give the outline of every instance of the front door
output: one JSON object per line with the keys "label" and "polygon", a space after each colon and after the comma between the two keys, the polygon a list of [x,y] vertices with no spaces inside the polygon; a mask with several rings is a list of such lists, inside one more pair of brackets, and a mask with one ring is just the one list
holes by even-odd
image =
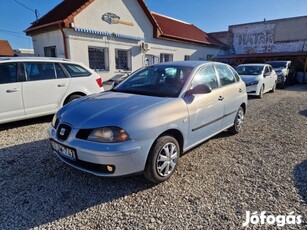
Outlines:
{"label": "front door", "polygon": [[221,130],[222,122],[224,111],[224,107],[223,94],[221,89],[219,88],[216,74],[214,69],[212,65],[206,65],[197,72],[191,84],[191,88],[193,88],[200,84],[206,84],[210,86],[213,91],[207,94],[198,94],[186,97],[185,98],[189,114],[189,122],[190,126],[189,131],[188,146],[192,146],[199,143],[204,140],[212,136]]}

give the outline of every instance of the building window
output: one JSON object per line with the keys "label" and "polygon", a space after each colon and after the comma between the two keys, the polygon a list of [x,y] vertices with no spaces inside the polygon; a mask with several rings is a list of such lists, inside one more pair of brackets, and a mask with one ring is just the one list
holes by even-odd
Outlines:
{"label": "building window", "polygon": [[44,47],[44,53],[45,57],[57,57],[56,52],[56,46],[51,46],[49,47]]}
{"label": "building window", "polygon": [[184,57],[184,61],[189,61],[191,57],[192,56],[186,55]]}
{"label": "building window", "polygon": [[105,71],[109,69],[108,64],[108,57],[107,52],[108,54],[108,50],[107,48],[89,47],[88,49],[89,63],[89,67],[94,70],[99,71]]}
{"label": "building window", "polygon": [[116,49],[115,51],[116,65],[116,69],[119,70],[129,70],[129,72],[132,68],[131,59],[131,51],[127,50],[122,50]]}
{"label": "building window", "polygon": [[171,54],[165,54],[161,53],[160,56],[160,60],[161,64],[163,62],[169,62],[173,61],[173,55]]}

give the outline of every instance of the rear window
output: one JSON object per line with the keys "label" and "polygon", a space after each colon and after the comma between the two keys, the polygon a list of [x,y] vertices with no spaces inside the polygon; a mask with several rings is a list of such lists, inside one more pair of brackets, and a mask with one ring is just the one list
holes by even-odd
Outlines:
{"label": "rear window", "polygon": [[0,84],[4,84],[17,82],[16,81],[17,77],[17,64],[15,63],[3,63],[5,64],[0,64]]}
{"label": "rear window", "polygon": [[66,70],[67,70],[71,77],[86,77],[91,75],[91,73],[87,71],[87,70],[82,67],[78,65],[72,64],[63,64]]}

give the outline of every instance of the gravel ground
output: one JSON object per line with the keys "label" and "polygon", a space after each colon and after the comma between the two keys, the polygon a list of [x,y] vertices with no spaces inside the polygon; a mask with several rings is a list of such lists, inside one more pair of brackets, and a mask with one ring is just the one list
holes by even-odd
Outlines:
{"label": "gravel ground", "polygon": [[[265,94],[262,100],[250,98],[244,129],[239,135],[231,136],[225,132],[194,149],[182,157],[177,171],[169,181],[158,185],[153,185],[140,176],[121,178],[102,178],[78,171],[62,163],[50,150],[46,130],[52,118],[48,117],[3,125],[0,126],[0,229],[27,229],[31,228],[50,229],[196,229],[239,229],[244,221],[246,211],[263,211],[276,215],[286,215],[292,211],[303,216],[304,223],[298,226],[291,226],[295,229],[307,229],[307,85],[291,86],[284,90],[278,90],[274,93]],[[260,225],[254,226],[257,230]]]}

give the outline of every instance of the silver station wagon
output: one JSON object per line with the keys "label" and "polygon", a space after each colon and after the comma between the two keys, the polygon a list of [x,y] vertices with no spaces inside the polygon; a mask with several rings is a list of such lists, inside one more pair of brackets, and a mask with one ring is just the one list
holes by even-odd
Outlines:
{"label": "silver station wagon", "polygon": [[185,62],[171,62],[154,65],[138,70],[109,92],[105,92],[84,97],[67,104],[55,115],[49,130],[50,139],[52,148],[59,158],[66,163],[81,170],[100,176],[120,176],[143,172],[146,178],[156,183],[162,182],[168,179],[174,172],[178,163],[180,155],[215,135],[225,130],[235,134],[241,130],[247,105],[247,99],[246,86],[234,69],[225,64],[212,62],[187,61]]}

